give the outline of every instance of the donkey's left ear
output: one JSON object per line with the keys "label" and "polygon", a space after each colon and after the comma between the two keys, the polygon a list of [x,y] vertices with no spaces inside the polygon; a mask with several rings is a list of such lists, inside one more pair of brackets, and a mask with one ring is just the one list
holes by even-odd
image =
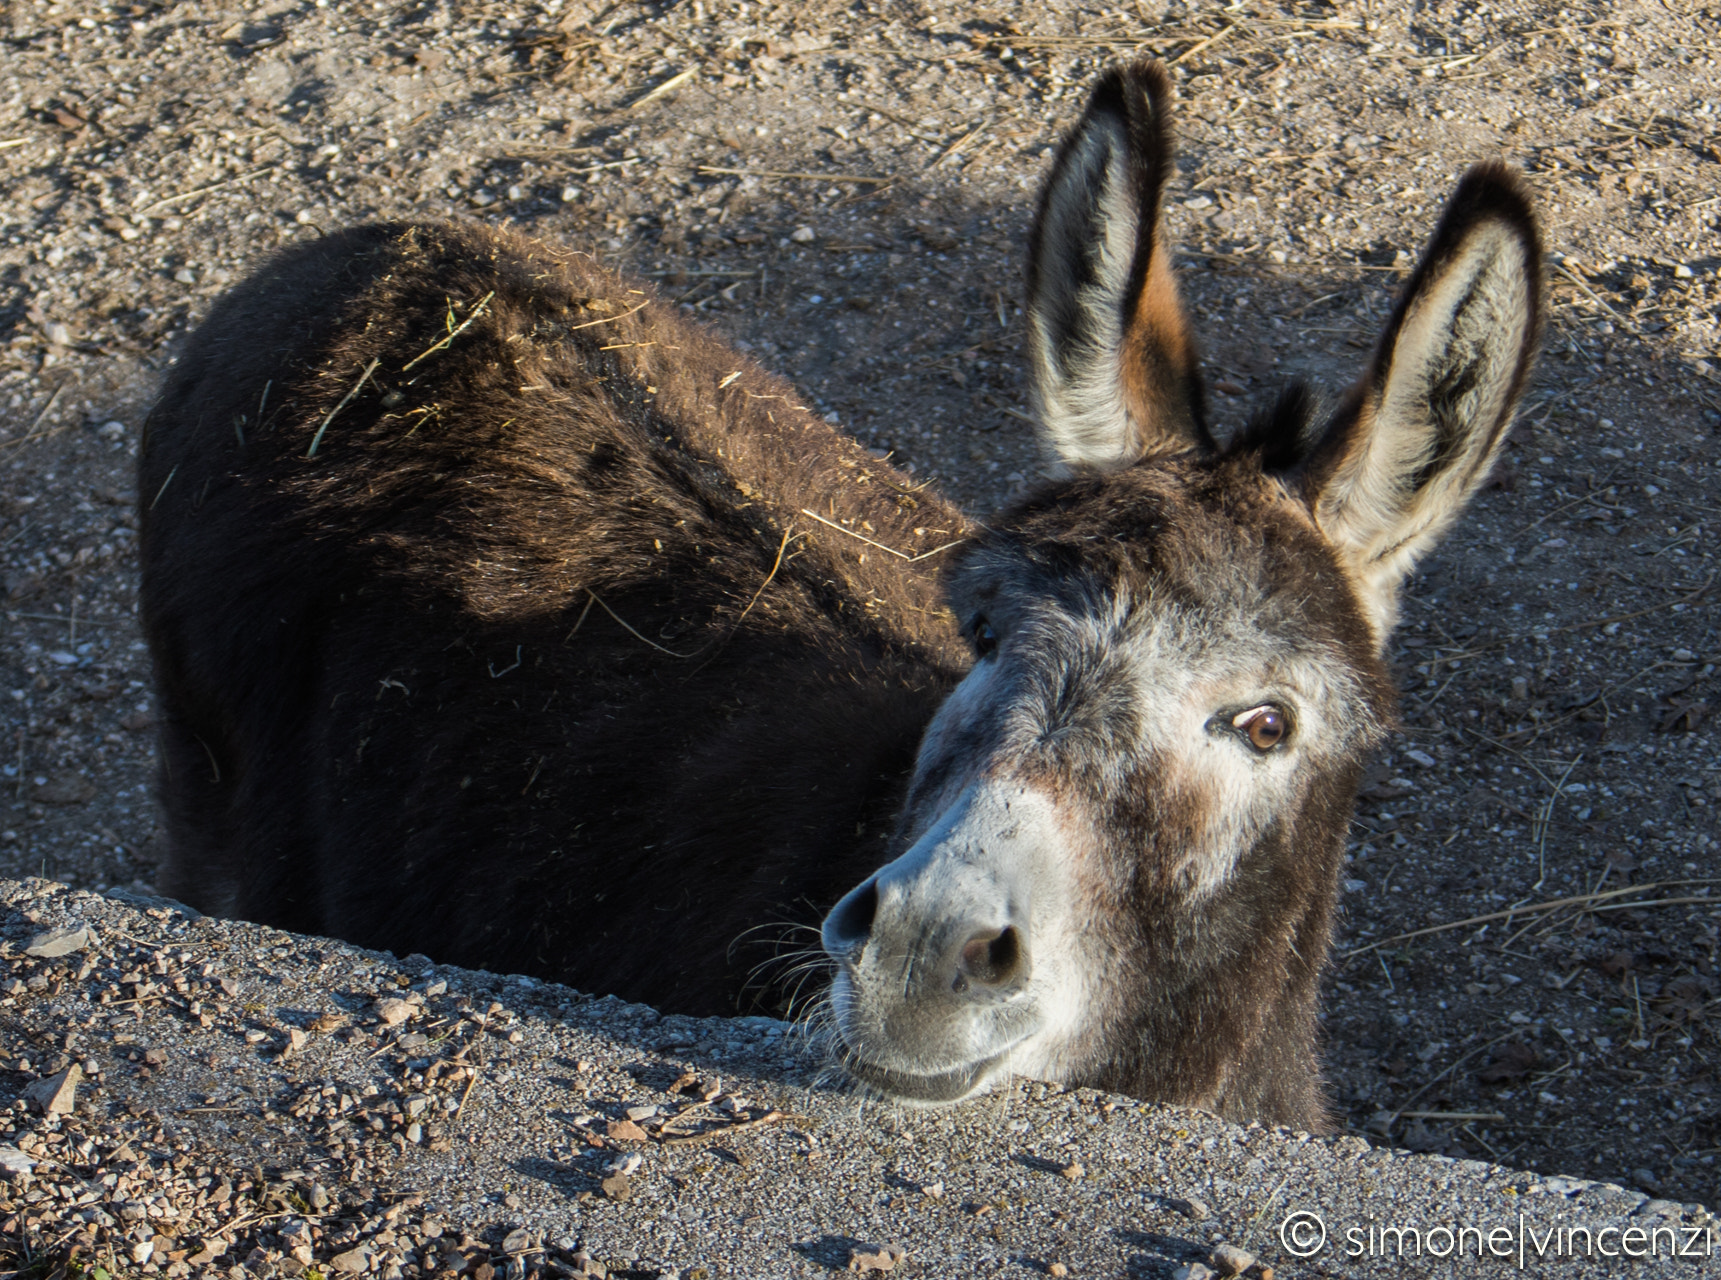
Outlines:
{"label": "donkey's left ear", "polygon": [[1298,470],[1313,517],[1343,559],[1382,645],[1396,618],[1399,586],[1417,558],[1438,540],[1488,474],[1504,440],[1531,367],[1543,315],[1542,247],[1522,181],[1506,165],[1478,165],[1463,178],[1378,345],[1373,365],[1320,435]]}
{"label": "donkey's left ear", "polygon": [[1159,226],[1161,194],[1172,169],[1169,75],[1154,61],[1109,70],[1098,82],[1082,117],[1063,143],[1042,194],[1029,249],[1028,303],[1031,346],[1044,443],[1057,461],[1070,470],[1116,470],[1145,456],[1214,446],[1205,425],[1195,346],[1177,292]]}

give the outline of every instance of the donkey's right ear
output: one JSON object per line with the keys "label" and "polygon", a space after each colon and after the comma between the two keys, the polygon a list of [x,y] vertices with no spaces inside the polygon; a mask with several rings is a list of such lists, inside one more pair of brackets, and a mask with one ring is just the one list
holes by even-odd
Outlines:
{"label": "donkey's right ear", "polygon": [[1214,447],[1205,420],[1196,352],[1158,224],[1163,189],[1172,169],[1169,75],[1157,61],[1115,68],[1101,77],[1080,120],[1063,142],[1045,186],[1029,247],[1028,299],[1030,338],[1044,443],[1057,460],[1070,470],[1116,470],[1150,455]]}

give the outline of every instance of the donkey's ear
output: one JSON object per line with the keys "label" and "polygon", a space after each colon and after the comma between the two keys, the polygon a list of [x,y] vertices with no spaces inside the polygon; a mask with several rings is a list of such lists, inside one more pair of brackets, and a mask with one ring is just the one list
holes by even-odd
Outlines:
{"label": "donkey's ear", "polygon": [[1533,360],[1542,317],[1542,251],[1527,192],[1513,170],[1491,163],[1473,168],[1461,182],[1380,342],[1372,367],[1321,434],[1301,466],[1304,487],[1316,522],[1339,551],[1357,586],[1382,644],[1396,619],[1398,589],[1415,560],[1438,540],[1488,474],[1507,432]]}
{"label": "donkey's ear", "polygon": [[1081,119],[1064,141],[1045,186],[1029,247],[1028,296],[1030,335],[1044,445],[1065,468],[1109,470],[1125,467],[1148,455],[1214,446],[1204,420],[1196,354],[1159,228],[1160,202],[1172,165],[1169,76],[1159,63],[1145,62],[1111,70],[1100,79]]}

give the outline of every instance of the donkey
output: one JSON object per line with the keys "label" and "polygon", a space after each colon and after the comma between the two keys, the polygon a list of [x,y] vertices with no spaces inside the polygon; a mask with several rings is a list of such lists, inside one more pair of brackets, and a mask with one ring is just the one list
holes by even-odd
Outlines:
{"label": "donkey", "polygon": [[853,1078],[896,1099],[947,1103],[1016,1071],[1315,1129],[1326,1123],[1315,1051],[1315,1009],[1348,822],[1363,761],[1395,721],[1394,693],[1382,657],[1400,583],[1488,473],[1526,378],[1540,325],[1540,249],[1526,194],[1508,170],[1483,165],[1463,179],[1359,383],[1330,409],[1296,388],[1224,446],[1206,426],[1196,349],[1177,295],[1158,213],[1172,160],[1167,73],[1151,62],[1107,72],[1051,167],[1030,245],[1029,326],[1044,444],[1063,474],[986,524],[976,523],[807,411],[787,385],[583,255],[467,224],[361,226],[285,252],[221,300],[187,346],[148,422],[141,464],[143,612],[161,690],[161,790],[172,842],[162,887],[204,909],[473,966],[524,971],[690,1013],[733,1012],[749,967],[735,940],[761,924],[817,922],[832,978],[823,1006]]}

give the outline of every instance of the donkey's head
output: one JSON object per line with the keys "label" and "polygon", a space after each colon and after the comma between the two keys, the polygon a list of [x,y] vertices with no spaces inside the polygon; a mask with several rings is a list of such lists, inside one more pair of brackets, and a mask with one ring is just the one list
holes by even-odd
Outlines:
{"label": "donkey's head", "polygon": [[1401,580],[1482,482],[1501,444],[1530,364],[1540,319],[1539,244],[1524,192],[1506,169],[1482,166],[1463,178],[1360,383],[1330,412],[1297,389],[1224,449],[1207,431],[1193,346],[1157,220],[1170,160],[1167,75],[1156,64],[1108,73],[1054,163],[1032,238],[1029,284],[1031,338],[1045,441],[1066,476],[1009,511],[949,568],[948,598],[974,644],[975,664],[928,727],[900,823],[903,853],[846,896],[824,921],[823,944],[837,966],[831,1003],[851,1073],[894,1097],[956,1100],[1010,1070],[1265,1117],[1319,1123],[1312,1016],[1346,830],[1362,760],[1393,722],[1394,697],[1381,656]]}

